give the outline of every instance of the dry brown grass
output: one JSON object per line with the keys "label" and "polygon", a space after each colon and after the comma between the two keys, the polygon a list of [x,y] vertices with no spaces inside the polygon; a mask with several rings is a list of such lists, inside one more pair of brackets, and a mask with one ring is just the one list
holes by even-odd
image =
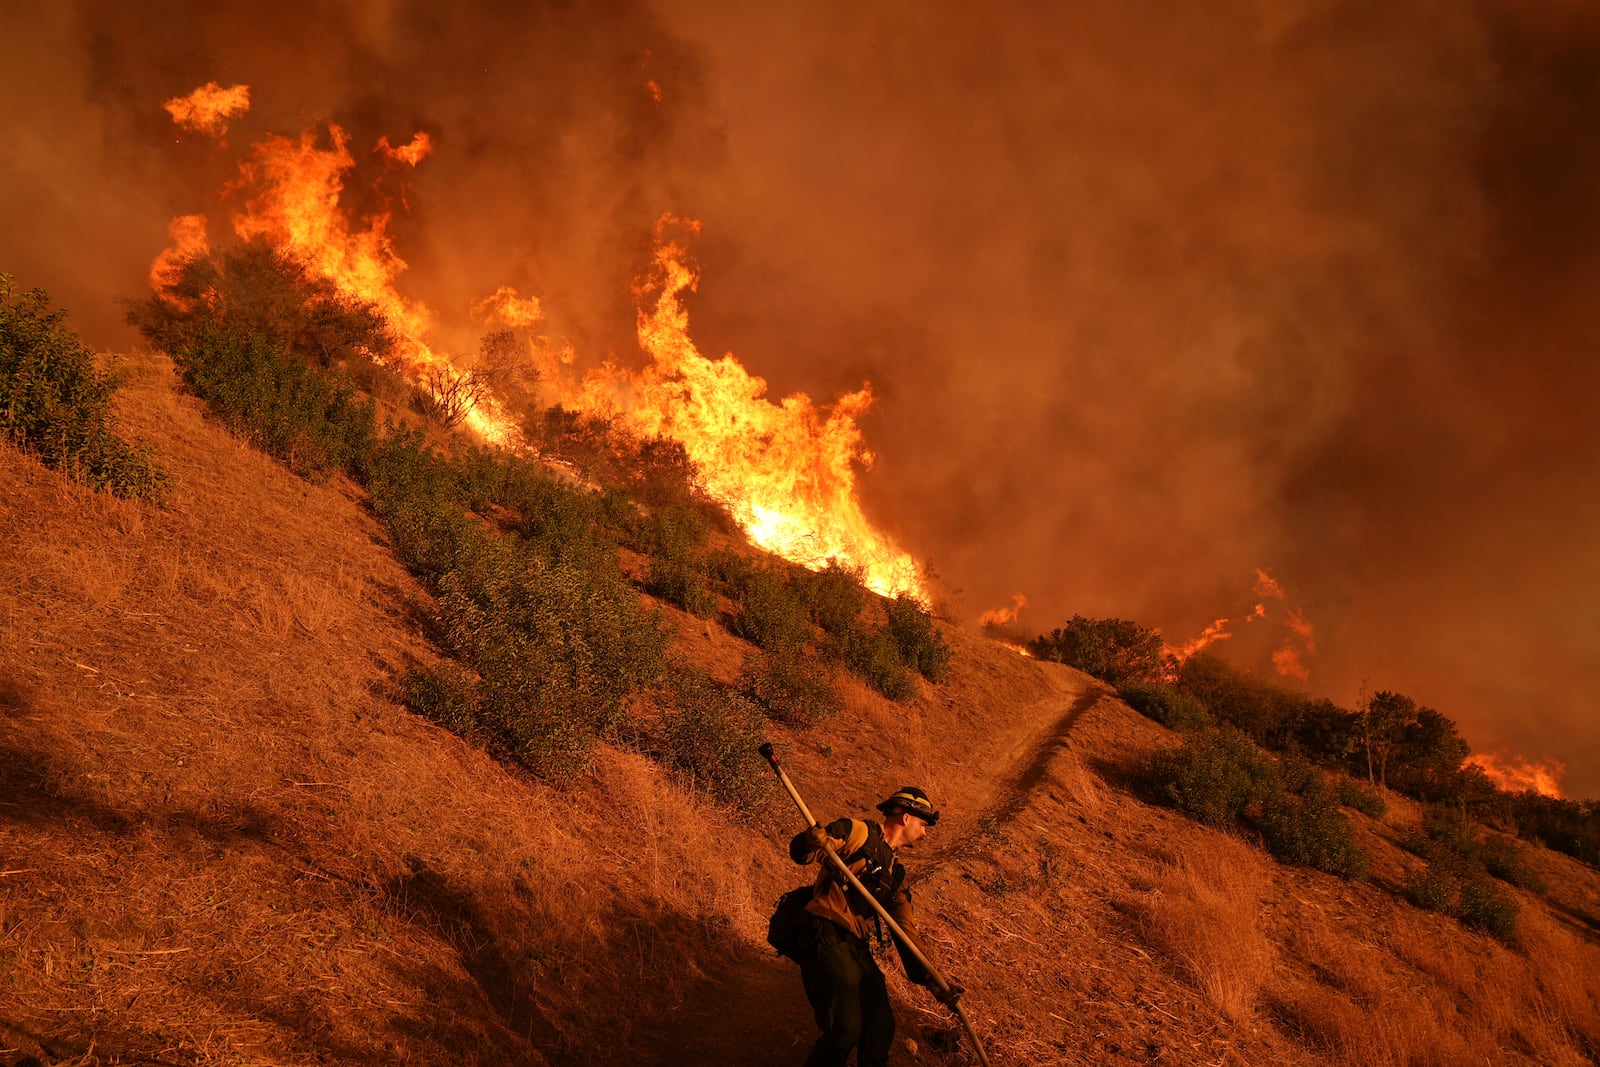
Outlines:
{"label": "dry brown grass", "polygon": [[1141,902],[1151,942],[1180,965],[1208,1001],[1235,1023],[1246,1023],[1253,1017],[1262,986],[1271,978],[1276,959],[1275,949],[1259,929],[1260,899],[1266,885],[1265,862],[1257,851],[1223,834],[1213,833],[1191,842],[1159,871],[1155,885]]}

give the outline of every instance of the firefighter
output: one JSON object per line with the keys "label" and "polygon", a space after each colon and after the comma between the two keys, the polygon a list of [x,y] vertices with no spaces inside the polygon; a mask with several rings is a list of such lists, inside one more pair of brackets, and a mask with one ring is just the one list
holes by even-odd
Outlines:
{"label": "firefighter", "polygon": [[[824,864],[805,910],[814,920],[795,953],[800,963],[805,991],[822,1034],[806,1060],[807,1067],[844,1065],[854,1048],[858,1067],[881,1067],[888,1062],[895,1024],[884,976],[872,954],[870,940],[883,934],[875,910],[828,865]],[[805,864],[821,860],[827,842],[913,942],[917,937],[906,871],[895,853],[920,841],[938,821],[939,815],[923,789],[905,786],[877,805],[882,821],[839,819],[825,827],[814,826],[792,838],[789,852],[796,863]],[[953,1008],[962,991],[958,985],[942,986],[904,946],[897,945],[907,976]]]}

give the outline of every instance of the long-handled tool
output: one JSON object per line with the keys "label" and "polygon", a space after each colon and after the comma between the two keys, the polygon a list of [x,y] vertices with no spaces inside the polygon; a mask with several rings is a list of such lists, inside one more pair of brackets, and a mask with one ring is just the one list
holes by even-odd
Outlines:
{"label": "long-handled tool", "polygon": [[[952,988],[939,974],[919,948],[850,870],[829,844],[824,842],[824,850],[836,870],[874,909],[896,938],[916,959],[929,974],[946,997]],[[778,761],[771,743],[763,743],[758,750],[771,766],[810,827],[819,825]],[[958,1000],[952,999],[946,1002],[957,1016],[970,1040],[983,1067],[989,1067],[989,1061],[973,1028]]]}

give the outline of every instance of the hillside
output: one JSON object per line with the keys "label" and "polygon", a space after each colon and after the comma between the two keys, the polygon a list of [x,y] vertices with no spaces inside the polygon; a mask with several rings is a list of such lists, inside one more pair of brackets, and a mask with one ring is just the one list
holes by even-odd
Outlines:
{"label": "hillside", "polygon": [[[402,708],[395,687],[404,668],[436,661],[433,602],[400,563],[352,482],[308,483],[223,431],[179,385],[165,356],[122,357],[121,429],[148,439],[173,482],[165,507],[92,494],[6,445],[0,452],[0,1040],[0,1063],[800,1064],[814,1033],[795,969],[764,944],[771,901],[803,878],[784,853],[797,818],[780,806],[742,823],[627,746],[602,745],[590,771],[569,789],[545,786]],[[1522,907],[1517,948],[1403,903],[1399,891],[1416,860],[1398,844],[1420,813],[1397,800],[1381,820],[1350,813],[1373,862],[1367,882],[1278,865],[1259,849],[1148,802],[1135,787],[1136,768],[1177,736],[1131,711],[1100,681],[941,625],[955,653],[950,678],[897,705],[845,676],[842,714],[803,733],[771,726],[796,782],[818,814],[861,814],[896,785],[923,783],[946,814],[926,843],[907,856],[934,960],[969,989],[964,1003],[996,1064],[1584,1064],[1600,1051],[1600,874],[1559,854],[1530,850],[1547,892],[1513,891]],[[891,975],[900,1023],[896,1063],[973,1063],[942,1007]],[[677,654],[727,682],[750,646],[720,627],[665,606]]]}

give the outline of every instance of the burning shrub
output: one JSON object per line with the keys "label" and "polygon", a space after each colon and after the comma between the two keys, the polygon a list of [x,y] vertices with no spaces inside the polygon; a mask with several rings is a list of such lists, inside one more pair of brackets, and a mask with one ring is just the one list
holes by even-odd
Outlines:
{"label": "burning shrub", "polygon": [[432,367],[425,373],[421,387],[414,393],[416,410],[447,429],[457,426],[488,394],[488,382],[473,371],[458,371],[451,367]]}
{"label": "burning shrub", "polygon": [[815,726],[836,714],[843,705],[832,678],[816,661],[797,654],[780,652],[755,655],[747,663],[740,680],[740,688],[752,699],[762,706],[773,719],[798,728]]}
{"label": "burning shrub", "polygon": [[763,739],[763,716],[748,701],[697,671],[674,671],[668,699],[672,704],[661,724],[656,754],[695,787],[703,789],[745,819],[759,815],[773,795],[773,779],[757,749]]}
{"label": "burning shrub", "polygon": [[918,600],[902,593],[886,604],[887,631],[894,640],[900,661],[932,682],[939,683],[946,675],[952,651],[934,626],[931,614]]}
{"label": "burning shrub", "polygon": [[1118,696],[1141,714],[1173,730],[1181,732],[1203,730],[1214,722],[1203,704],[1190,694],[1171,685],[1158,682],[1135,681],[1126,683],[1118,687]]}
{"label": "burning shrub", "polygon": [[1075,614],[1065,626],[1027,642],[1028,650],[1039,659],[1061,662],[1115,685],[1130,681],[1154,679],[1164,667],[1161,636],[1157,632],[1130,621],[1118,619],[1091,619]]}
{"label": "burning shrub", "polygon": [[364,367],[391,354],[396,343],[384,316],[375,306],[342,294],[334,283],[311,273],[298,261],[258,240],[234,248],[185,260],[169,286],[149,298],[127,304],[127,319],[152,343],[173,355],[193,345],[206,325],[219,325],[241,337],[260,336],[269,348],[284,351],[322,369]]}
{"label": "burning shrub", "polygon": [[44,463],[118,496],[160,499],[168,482],[167,475],[155,466],[146,448],[121,441],[111,429],[111,399],[117,386],[113,378],[96,370],[93,355],[65,323],[66,311],[50,308],[48,294],[38,289],[16,295],[10,275],[0,275],[0,436],[37,455]]}

